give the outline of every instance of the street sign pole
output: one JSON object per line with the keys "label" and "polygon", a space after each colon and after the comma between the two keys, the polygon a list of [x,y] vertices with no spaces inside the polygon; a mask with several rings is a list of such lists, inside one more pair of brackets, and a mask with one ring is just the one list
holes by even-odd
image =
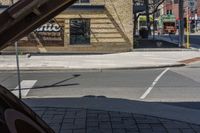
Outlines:
{"label": "street sign pole", "polygon": [[15,42],[15,45],[16,57],[17,71],[18,85],[19,95],[19,99],[21,99],[22,98],[21,93],[21,85],[20,72],[19,62],[18,49],[18,42]]}
{"label": "street sign pole", "polygon": [[196,12],[195,14],[195,32],[199,31],[197,29],[197,23],[198,17]]}
{"label": "street sign pole", "polygon": [[180,18],[178,21],[178,29],[179,27],[178,31],[179,35],[178,38],[178,42],[180,48],[181,46],[181,44],[180,39],[181,41],[180,31],[181,25],[180,27],[181,22],[180,24]]}

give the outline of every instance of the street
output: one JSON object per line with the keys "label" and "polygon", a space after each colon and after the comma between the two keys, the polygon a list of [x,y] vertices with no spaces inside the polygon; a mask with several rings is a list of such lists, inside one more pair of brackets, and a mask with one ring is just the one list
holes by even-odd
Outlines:
{"label": "street", "polygon": [[[200,7],[200,0],[192,0],[188,1],[176,0],[142,0],[144,1],[136,0],[62,0],[58,1],[52,0],[15,0],[0,0],[0,104],[0,132],[7,133],[94,133],[200,133],[200,31]],[[190,36],[185,32],[191,31]]]}
{"label": "street", "polygon": [[[50,71],[22,72],[21,74],[22,96],[28,98],[41,98],[74,97],[97,96],[111,98],[118,98],[132,100],[141,100],[155,102],[163,102],[179,106],[181,106],[200,109],[198,105],[198,101],[200,100],[200,64],[197,63],[186,67],[170,68],[131,70],[116,70],[94,71],[76,72]],[[0,83],[16,94],[18,94],[17,88],[17,77],[16,73],[12,72],[0,72]]]}

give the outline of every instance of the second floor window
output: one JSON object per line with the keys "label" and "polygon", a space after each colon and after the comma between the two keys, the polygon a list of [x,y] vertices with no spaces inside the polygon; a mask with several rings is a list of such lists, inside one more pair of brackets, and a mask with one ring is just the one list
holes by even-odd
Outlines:
{"label": "second floor window", "polygon": [[76,4],[77,3],[90,3],[90,0],[77,0]]}

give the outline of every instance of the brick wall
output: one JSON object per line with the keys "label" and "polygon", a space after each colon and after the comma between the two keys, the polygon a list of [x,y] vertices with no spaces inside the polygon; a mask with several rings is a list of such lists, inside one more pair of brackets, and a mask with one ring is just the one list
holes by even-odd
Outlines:
{"label": "brick wall", "polygon": [[200,0],[197,0],[197,14],[199,18],[200,16]]}
{"label": "brick wall", "polygon": [[0,0],[0,5],[11,5],[11,2],[13,1],[9,0]]}
{"label": "brick wall", "polygon": [[[105,5],[105,10],[97,11],[88,11],[68,10],[62,13],[56,17],[56,18],[60,20],[62,19],[64,23],[64,45],[62,46],[57,46],[56,48],[56,44],[53,46],[43,46],[47,51],[52,52],[81,52],[91,52],[106,53],[119,52],[130,51],[133,47],[133,29],[132,0],[91,0],[91,5]],[[86,18],[90,19],[91,35],[91,44],[89,45],[70,45],[69,33],[70,31],[69,23],[71,18]],[[24,49],[24,45],[22,49],[23,51]]]}
{"label": "brick wall", "polygon": [[133,9],[132,3],[133,5],[133,0],[90,0],[90,4],[93,5],[105,5],[107,10],[123,31],[127,36],[131,44],[132,46],[133,44],[133,13],[132,15],[133,10],[132,7]]}
{"label": "brick wall", "polygon": [[[133,47],[133,29],[132,8],[132,0],[91,0],[91,5],[105,5],[105,10],[103,11],[97,12],[91,11],[93,12],[87,11],[89,12],[69,11],[64,13],[66,14],[61,14],[56,18],[64,18],[65,20],[65,38],[64,42],[65,48],[63,48],[67,51],[80,51],[85,52],[83,51],[96,52],[113,52],[130,51]],[[91,44],[89,45],[70,45],[69,32],[70,31],[69,26],[69,21],[73,18],[89,18],[91,23]]]}
{"label": "brick wall", "polygon": [[[171,4],[167,5],[167,3],[165,3],[164,6],[164,13],[166,13],[166,10],[172,8],[173,12],[173,14],[177,17],[175,18],[179,18],[179,4],[173,4],[169,5]],[[200,0],[197,0],[197,12],[198,17],[200,17],[200,8],[199,9],[198,7],[200,7],[200,1]],[[186,15],[186,11],[184,14],[185,18],[187,14]],[[185,10],[187,11],[186,8]]]}
{"label": "brick wall", "polygon": [[[130,51],[132,47],[132,46],[127,36],[117,23],[107,11],[85,12],[72,11],[68,11],[64,13],[57,16],[57,19],[64,19],[65,21],[64,48],[63,50],[68,51],[85,52],[111,52]],[[69,23],[71,18],[85,18],[90,19],[91,41],[90,45],[70,45],[70,30]],[[52,48],[47,48],[48,50],[52,50]]]}
{"label": "brick wall", "polygon": [[90,0],[90,4],[95,5],[104,5],[105,4],[105,0]]}
{"label": "brick wall", "polygon": [[179,5],[178,4],[174,4],[173,7],[173,13],[178,20],[179,17]]}
{"label": "brick wall", "polygon": [[132,15],[133,9],[132,0],[105,0],[105,4],[108,11],[112,16],[117,23],[128,38],[130,42],[131,45],[133,45],[133,13]]}

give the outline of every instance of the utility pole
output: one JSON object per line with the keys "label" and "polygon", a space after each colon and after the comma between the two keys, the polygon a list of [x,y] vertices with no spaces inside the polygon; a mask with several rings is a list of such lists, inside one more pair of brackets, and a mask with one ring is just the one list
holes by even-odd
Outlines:
{"label": "utility pole", "polygon": [[179,0],[179,47],[183,47],[184,45],[184,0]]}

